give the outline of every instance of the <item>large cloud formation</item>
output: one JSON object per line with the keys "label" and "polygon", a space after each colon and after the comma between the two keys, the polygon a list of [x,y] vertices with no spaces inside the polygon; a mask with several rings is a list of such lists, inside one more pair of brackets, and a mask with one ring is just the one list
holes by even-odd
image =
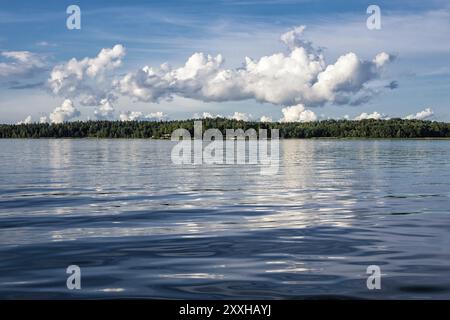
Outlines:
{"label": "large cloud formation", "polygon": [[[213,56],[203,53],[194,53],[180,68],[172,68],[167,62],[156,68],[146,66],[139,70],[118,77],[116,73],[126,53],[124,47],[118,44],[110,48],[104,48],[94,57],[87,57],[79,60],[75,58],[54,67],[47,82],[49,89],[53,94],[63,97],[69,101],[74,109],[74,113],[56,110],[49,116],[51,122],[56,123],[76,117],[80,113],[73,105],[72,100],[78,98],[81,105],[97,106],[94,113],[96,119],[112,120],[117,118],[113,104],[117,100],[119,95],[128,96],[134,101],[155,102],[170,100],[176,96],[208,102],[234,101],[252,99],[256,101],[283,106],[281,121],[316,121],[317,117],[313,111],[305,109],[305,106],[312,107],[321,106],[328,103],[357,105],[367,102],[379,91],[374,89],[372,81],[380,77],[384,66],[395,57],[383,52],[379,53],[370,61],[360,59],[356,54],[351,52],[341,56],[332,64],[327,64],[320,48],[315,47],[312,42],[303,39],[304,26],[299,26],[281,35],[281,41],[287,46],[287,52],[264,56],[258,59],[245,58],[245,63],[241,68],[231,69],[224,68],[224,59],[221,55]],[[165,115],[157,113],[145,115],[141,112],[123,112],[118,116],[123,121],[135,120],[142,121],[165,119]],[[27,52],[3,53],[3,55],[21,62],[39,64]],[[244,120],[252,118],[248,114],[236,112],[231,118]],[[0,73],[13,72],[10,67],[0,64]]]}
{"label": "large cloud formation", "polygon": [[356,54],[351,52],[339,57],[334,64],[327,65],[320,49],[315,48],[312,43],[302,39],[304,27],[300,26],[282,35],[281,39],[289,49],[288,53],[276,53],[256,60],[246,57],[244,67],[236,69],[226,69],[222,67],[224,60],[221,55],[213,56],[202,53],[194,53],[182,67],[173,69],[167,63],[155,68],[147,66],[136,72],[127,74],[115,83],[117,91],[138,101],[157,102],[163,99],[171,99],[174,95],[205,101],[232,101],[248,99],[280,105],[297,105],[320,106],[326,103],[343,104],[359,104],[369,100],[372,92],[367,86],[370,81],[379,77],[382,69],[394,57],[384,52],[379,53],[372,61],[361,60]]}
{"label": "large cloud formation", "polygon": [[54,67],[48,80],[48,85],[53,94],[63,96],[67,98],[80,97],[83,99],[81,103],[85,105],[99,105],[102,99],[107,99],[112,100],[115,98],[113,94],[111,85],[112,79],[109,78],[112,72],[122,64],[122,59],[125,55],[125,50],[123,46],[119,44],[111,48],[103,48],[96,57],[92,58],[87,57],[81,60],[73,58],[67,62]]}

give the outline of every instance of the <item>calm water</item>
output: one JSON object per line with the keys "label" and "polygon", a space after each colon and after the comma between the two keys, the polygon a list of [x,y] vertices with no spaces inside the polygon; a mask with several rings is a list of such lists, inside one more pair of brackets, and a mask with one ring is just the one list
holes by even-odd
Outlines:
{"label": "calm water", "polygon": [[[0,298],[102,298],[123,297],[213,299],[352,297],[363,298],[450,298],[450,141],[361,140],[357,141],[325,140],[290,140],[281,142],[281,163],[279,175],[262,177],[258,168],[250,166],[173,166],[170,161],[172,142],[137,140],[0,140]],[[70,291],[66,288],[66,267],[73,264],[80,265],[82,274],[82,290]],[[366,267],[377,264],[382,270],[381,290],[368,290],[366,286]]]}

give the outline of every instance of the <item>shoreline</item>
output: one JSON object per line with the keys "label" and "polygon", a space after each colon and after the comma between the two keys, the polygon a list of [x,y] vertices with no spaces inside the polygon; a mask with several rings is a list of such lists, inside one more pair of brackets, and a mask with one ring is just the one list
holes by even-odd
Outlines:
{"label": "shoreline", "polygon": [[[22,137],[24,138],[19,137],[11,138],[13,137],[4,138],[0,137],[0,141],[3,140],[143,140],[162,141],[166,141],[177,142],[170,139],[162,138],[126,138],[122,137],[118,138],[104,137]],[[384,141],[389,140],[428,140],[444,140],[442,141],[450,140],[450,137],[425,137],[403,138],[382,138],[360,137],[313,137],[309,138],[279,138],[279,140],[350,140],[380,140]],[[271,140],[270,138],[266,140]],[[195,139],[191,139],[192,141]]]}

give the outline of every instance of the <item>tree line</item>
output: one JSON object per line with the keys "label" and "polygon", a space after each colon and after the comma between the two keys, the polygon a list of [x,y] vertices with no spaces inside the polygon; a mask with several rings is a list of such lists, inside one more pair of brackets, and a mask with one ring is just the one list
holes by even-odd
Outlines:
{"label": "tree line", "polygon": [[[269,123],[233,120],[224,118],[202,119],[203,129],[215,128],[220,130],[225,135],[225,129],[279,129],[280,138],[450,138],[450,123],[430,121],[397,119],[383,120],[363,120],[359,121],[349,120],[327,120],[304,123],[283,123],[275,122]],[[168,138],[175,129],[184,128],[190,131],[192,136],[194,129],[194,119],[189,120],[180,120],[153,122],[147,121],[89,121],[67,122],[59,124],[40,124],[36,123],[15,125],[5,124],[0,125],[0,138],[151,138],[155,139]]]}

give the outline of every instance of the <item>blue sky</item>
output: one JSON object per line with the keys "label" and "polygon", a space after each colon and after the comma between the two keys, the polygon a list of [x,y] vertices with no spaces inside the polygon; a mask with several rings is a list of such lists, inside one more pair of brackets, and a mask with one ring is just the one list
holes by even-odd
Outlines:
{"label": "blue sky", "polygon": [[[396,57],[373,82],[380,87],[395,80],[398,88],[379,90],[364,103],[356,106],[332,101],[315,105],[305,103],[305,107],[314,111],[319,118],[340,118],[346,115],[353,118],[364,112],[369,113],[376,111],[391,117],[401,117],[430,108],[434,111],[432,119],[450,121],[450,7],[448,1],[314,1],[310,0],[178,1],[10,1],[0,0],[0,53],[29,51],[38,61],[22,73],[19,64],[6,54],[0,57],[0,123],[15,123],[30,115],[35,120],[50,113],[67,98],[64,94],[56,94],[49,89],[47,81],[54,67],[75,58],[79,61],[86,57],[94,58],[102,48],[110,48],[119,43],[127,50],[120,66],[107,76],[112,80],[146,66],[156,67],[167,61],[174,68],[181,67],[193,53],[200,52],[213,55],[222,54],[225,60],[223,68],[235,69],[242,67],[246,56],[256,59],[287,51],[279,36],[295,26],[305,25],[304,38],[323,48],[326,64],[333,64],[341,56],[353,51],[360,59],[371,61],[378,52],[386,52]],[[255,120],[264,115],[277,120],[282,117],[281,109],[288,105],[252,99],[222,99],[208,102],[188,95],[176,94],[170,99],[163,98],[156,101],[142,101],[126,95],[118,94],[113,103],[117,113],[127,111],[140,111],[144,113],[164,112],[171,119],[187,118],[196,113],[208,112],[213,114],[230,115],[236,112],[249,113]],[[82,30],[67,30],[66,25],[66,7],[76,3],[81,9]],[[366,9],[371,3],[381,7],[381,30],[368,30],[366,26]],[[73,95],[72,100],[81,114],[80,119],[93,118],[97,106],[84,106],[80,104],[81,97]]]}

